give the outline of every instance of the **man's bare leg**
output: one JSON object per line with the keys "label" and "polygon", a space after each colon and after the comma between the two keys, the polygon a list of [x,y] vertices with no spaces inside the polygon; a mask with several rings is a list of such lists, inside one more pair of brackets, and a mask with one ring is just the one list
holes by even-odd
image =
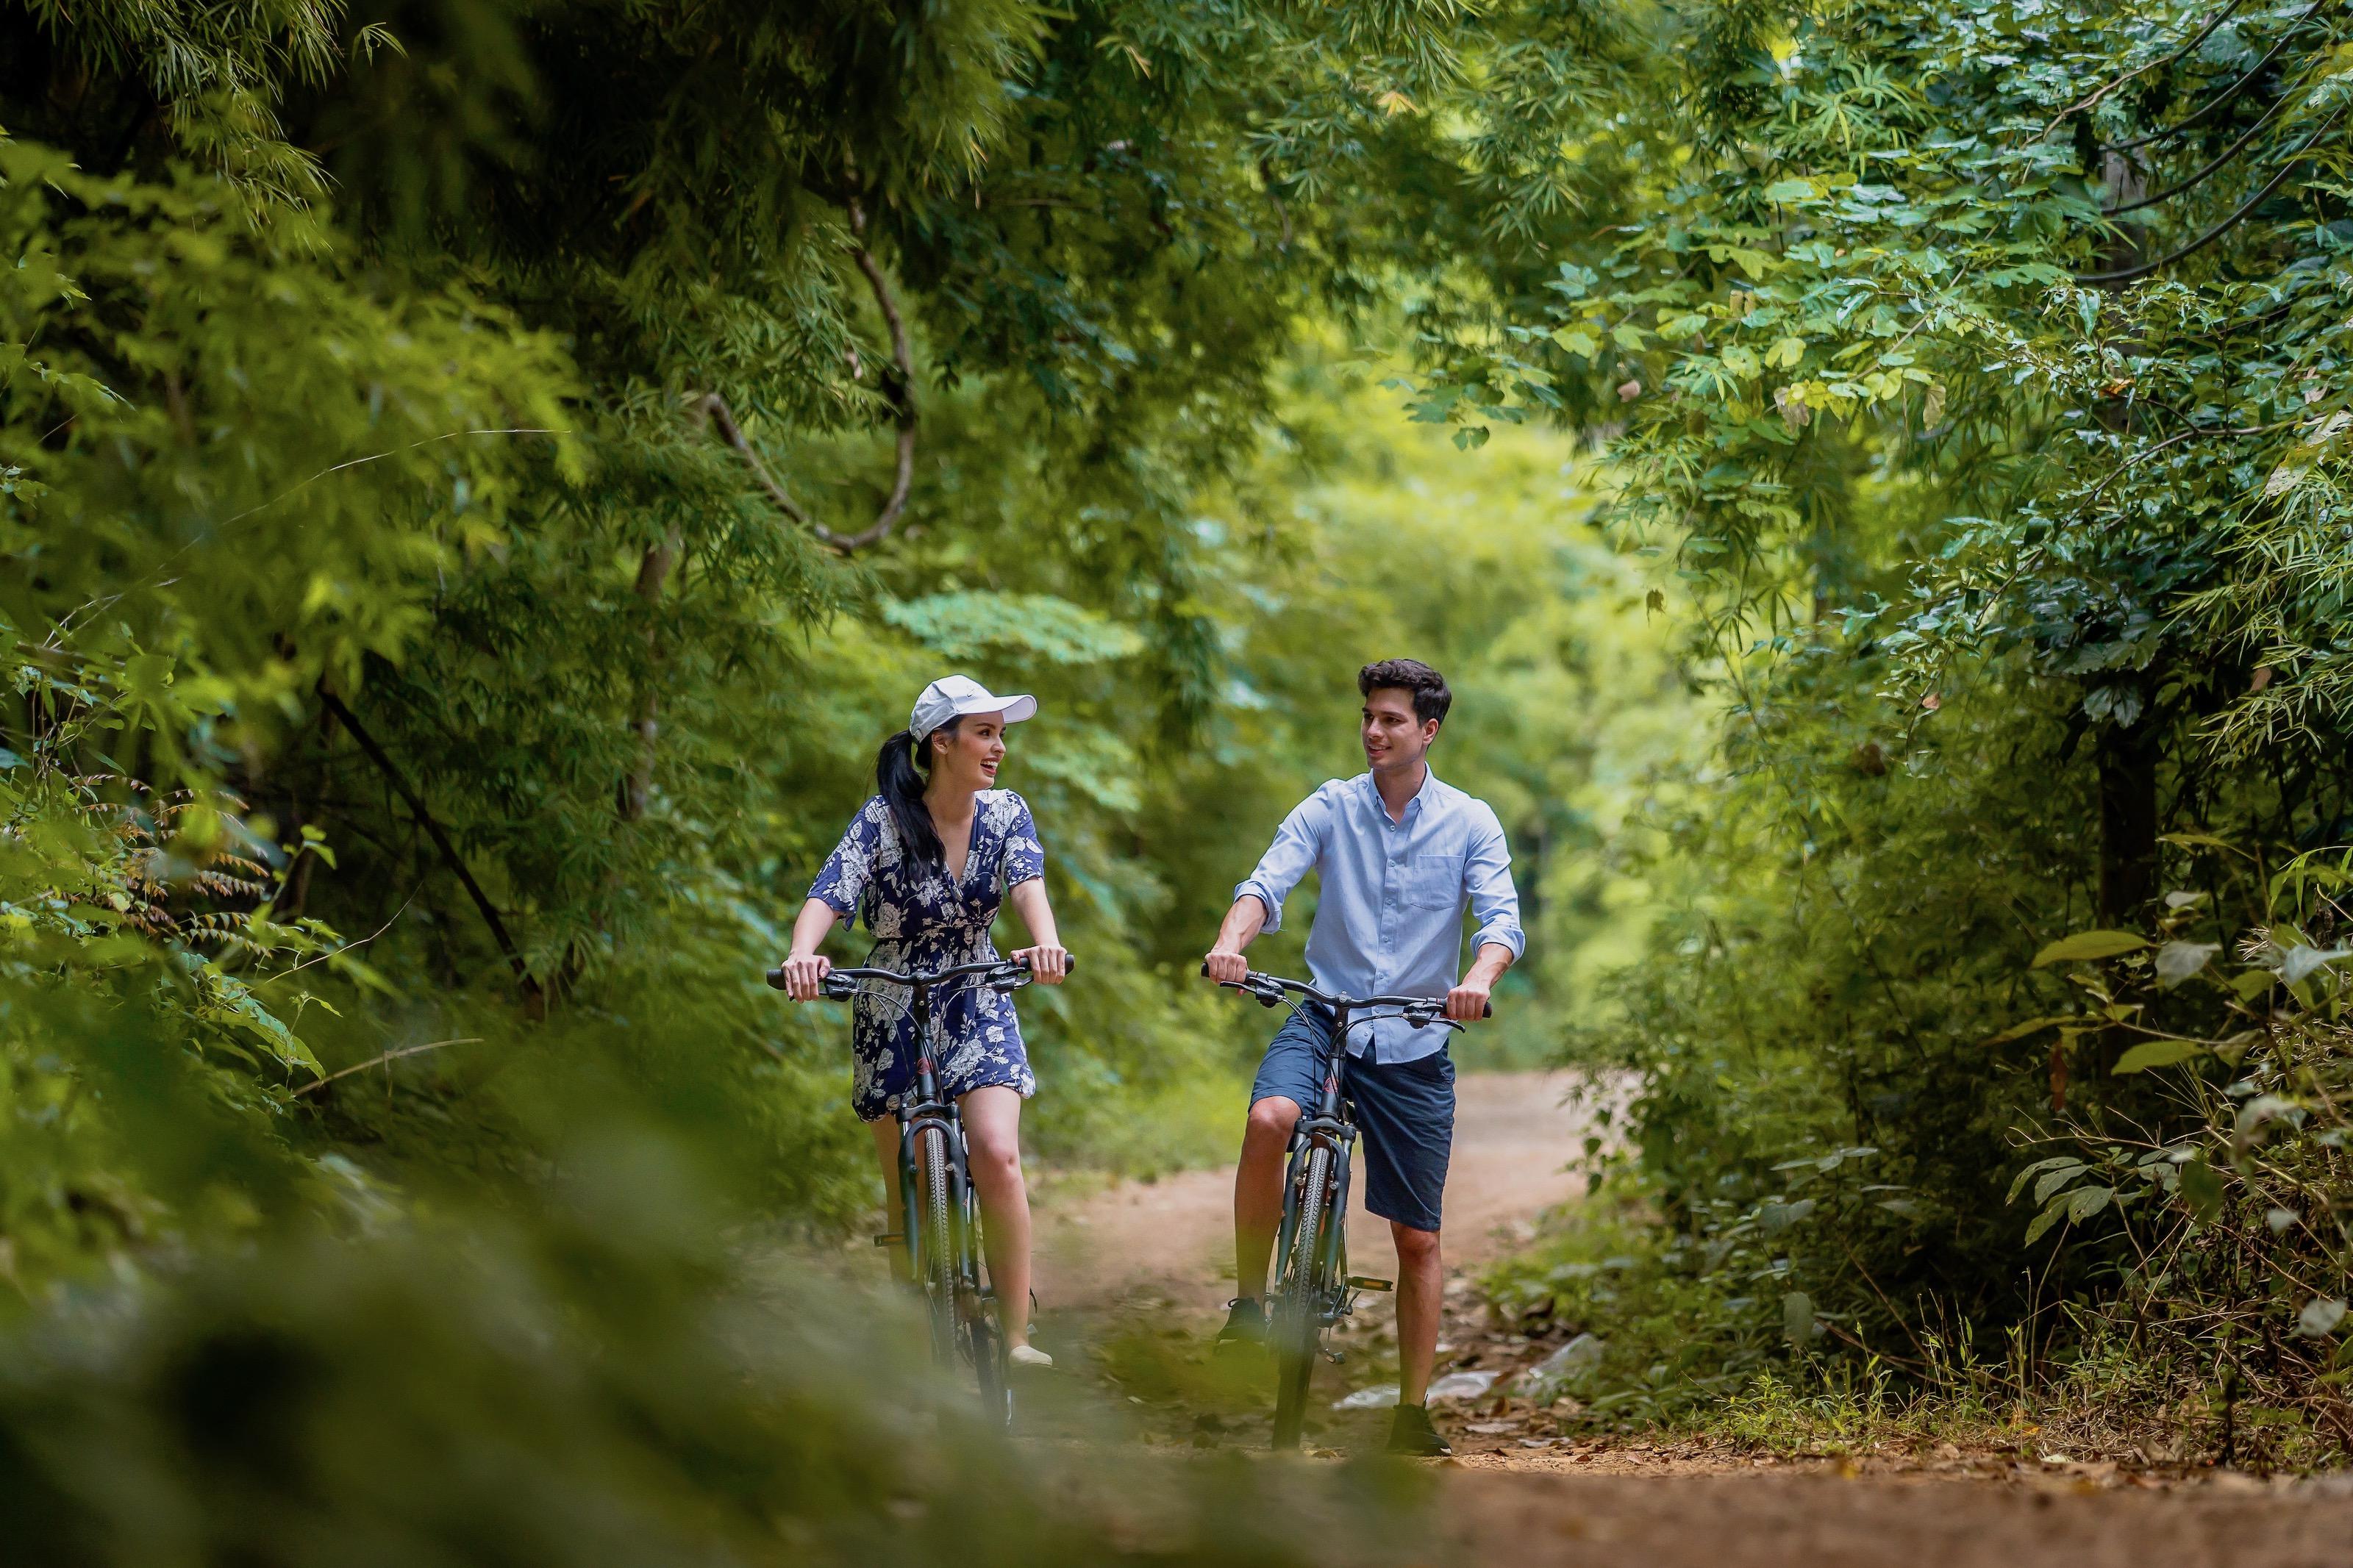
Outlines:
{"label": "man's bare leg", "polygon": [[1263,1297],[1271,1246],[1281,1220],[1282,1202],[1282,1182],[1283,1163],[1302,1109],[1295,1100],[1275,1095],[1255,1102],[1250,1108],[1237,1168],[1234,1198],[1237,1295],[1243,1300],[1258,1300]]}
{"label": "man's bare leg", "polygon": [[1399,1403],[1409,1405],[1424,1405],[1432,1372],[1441,1314],[1443,1278],[1440,1232],[1413,1228],[1393,1221],[1390,1225],[1398,1258],[1396,1306],[1400,1367]]}

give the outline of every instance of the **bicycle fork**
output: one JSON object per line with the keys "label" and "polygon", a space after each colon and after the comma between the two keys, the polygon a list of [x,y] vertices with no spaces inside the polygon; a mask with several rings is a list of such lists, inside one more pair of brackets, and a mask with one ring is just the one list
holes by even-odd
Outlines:
{"label": "bicycle fork", "polygon": [[951,1258],[960,1259],[972,1249],[963,1245],[965,1237],[953,1232],[944,1237],[930,1237],[923,1208],[930,1178],[923,1149],[925,1132],[937,1132],[936,1147],[943,1153],[950,1194],[951,1225],[969,1225],[972,1188],[962,1130],[949,1108],[940,1103],[921,1103],[901,1109],[900,1162],[901,1235],[915,1279],[922,1279],[924,1264],[921,1245],[945,1246]]}
{"label": "bicycle fork", "polygon": [[[1336,1282],[1345,1279],[1345,1219],[1353,1173],[1353,1152],[1357,1131],[1342,1118],[1317,1116],[1302,1118],[1290,1151],[1279,1249],[1273,1277],[1282,1279],[1293,1251],[1303,1247],[1321,1249],[1308,1259],[1312,1276]],[[1318,1236],[1300,1235],[1310,1184],[1321,1163],[1321,1202],[1314,1205],[1318,1216]],[[1328,1327],[1349,1309],[1335,1290],[1318,1305],[1320,1323]],[[1320,1163],[1314,1157],[1320,1150],[1326,1157]]]}

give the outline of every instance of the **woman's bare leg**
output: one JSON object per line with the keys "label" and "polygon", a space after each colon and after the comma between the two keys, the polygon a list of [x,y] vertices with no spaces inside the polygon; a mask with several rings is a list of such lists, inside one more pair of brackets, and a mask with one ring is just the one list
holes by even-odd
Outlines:
{"label": "woman's bare leg", "polygon": [[[900,1162],[901,1129],[895,1115],[887,1115],[868,1122],[884,1178],[886,1195],[884,1227],[886,1233],[897,1233],[903,1227],[904,1213],[902,1200]],[[902,1243],[887,1248],[893,1277],[903,1283],[909,1277],[905,1246]]]}
{"label": "woman's bare leg", "polygon": [[983,1213],[985,1244],[991,1281],[1000,1305],[1002,1323],[1010,1346],[1029,1343],[1031,1224],[1018,1142],[1021,1096],[1009,1087],[989,1086],[971,1090],[958,1101],[966,1138],[969,1170]]}

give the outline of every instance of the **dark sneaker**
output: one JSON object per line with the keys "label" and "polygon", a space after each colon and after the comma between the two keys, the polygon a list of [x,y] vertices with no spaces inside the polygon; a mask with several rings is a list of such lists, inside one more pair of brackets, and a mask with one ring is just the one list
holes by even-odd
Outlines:
{"label": "dark sneaker", "polygon": [[1229,1302],[1229,1311],[1228,1320],[1216,1337],[1215,1345],[1219,1348],[1230,1345],[1262,1346],[1266,1342],[1267,1325],[1262,1307],[1258,1300],[1238,1299]]}
{"label": "dark sneaker", "polygon": [[1449,1456],[1453,1451],[1435,1429],[1425,1405],[1409,1405],[1400,1404],[1398,1407],[1387,1450],[1391,1455],[1430,1458]]}

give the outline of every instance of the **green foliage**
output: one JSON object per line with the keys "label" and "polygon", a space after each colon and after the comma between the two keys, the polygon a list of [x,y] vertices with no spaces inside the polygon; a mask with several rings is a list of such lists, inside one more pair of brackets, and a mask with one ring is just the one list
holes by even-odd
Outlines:
{"label": "green foliage", "polygon": [[[1289,558],[1253,488],[1278,366],[1306,312],[1366,301],[1402,231],[1377,209],[1326,200],[1406,93],[1451,79],[1447,7],[1371,14],[1143,5],[1068,11],[998,0],[918,16],[863,5],[407,8],[364,18],[337,6],[26,5],[0,15],[0,610],[26,639],[8,752],[48,783],[12,801],[27,844],[10,897],[39,918],[8,941],[23,1112],[9,1193],[12,1257],[28,1290],[129,1256],[130,1222],[97,1235],[85,1188],[119,1179],[147,1237],[277,1214],[322,1169],[434,1192],[483,1172],[547,1172],[550,1105],[632,1093],[763,1155],[742,1196],[797,1219],[838,1220],[866,1198],[865,1154],[840,1114],[841,1021],[828,1009],[786,1010],[756,979],[910,693],[947,662],[1049,695],[1014,771],[1040,809],[1084,988],[1031,1002],[1036,1048],[1057,1094],[1035,1122],[1045,1149],[1144,1167],[1198,1154],[1235,1027],[1184,963],[1208,917],[1153,863],[1150,832],[1225,841],[1229,820],[1190,791],[1310,772],[1246,756],[1187,776],[1260,607],[1236,593]],[[217,1205],[142,1165],[128,1094],[100,1095],[51,977],[183,975],[153,1037],[234,1113],[227,1142],[294,1176]],[[1196,520],[1230,500],[1251,551],[1225,557]],[[117,821],[147,825],[106,857],[57,848]],[[1126,1129],[1154,1101],[1187,1107],[1180,1132],[1136,1139]]]}
{"label": "green foliage", "polygon": [[747,1262],[724,1244],[687,1162],[655,1140],[605,1136],[596,1148],[595,1175],[527,1225],[471,1213],[462,1226],[428,1226],[358,1243],[290,1237],[243,1258],[213,1258],[165,1285],[109,1293],[101,1306],[37,1337],[12,1336],[0,1376],[0,1496],[17,1551],[58,1565],[242,1558],[293,1563],[453,1561],[501,1551],[542,1563],[867,1563],[889,1559],[1009,1563],[1296,1563],[1331,1542],[1376,1564],[1427,1549],[1410,1476],[1279,1477],[1247,1462],[1113,1475],[1077,1457],[1039,1461],[992,1436],[921,1364],[922,1329],[893,1305],[813,1278],[799,1261]]}
{"label": "green foliage", "polygon": [[124,789],[121,775],[74,773],[60,764],[91,741],[141,730],[173,695],[166,661],[146,655],[109,662],[21,644],[14,695],[51,720],[24,752],[0,752],[0,978],[8,1002],[0,1025],[0,1277],[26,1295],[97,1262],[118,1269],[216,1231],[241,1232],[264,1219],[319,1205],[336,1208],[359,1174],[347,1162],[305,1159],[297,1148],[295,1086],[322,1070],[299,1029],[328,1005],[312,991],[336,976],[364,992],[372,977],[318,921],[279,921],[251,906],[273,880],[226,799]]}
{"label": "green foliage", "polygon": [[[2177,1396],[2214,1397],[2262,1413],[2234,1442],[2271,1461],[2295,1461],[2353,1441],[2340,1389],[2353,1357],[2339,1330],[2353,1279],[2353,1173],[2347,1170],[2348,991],[2340,948],[2322,944],[2341,925],[2348,857],[2343,851],[2297,856],[2274,870],[2220,844],[2207,848],[2221,898],[2176,894],[2152,943],[2087,990],[2100,1004],[2067,1021],[2075,1028],[2133,1039],[2110,1071],[2155,1077],[2158,1110],[2137,1118],[2065,1119],[2042,1139],[2068,1149],[2023,1167],[2008,1195],[2037,1208],[2025,1234],[2029,1247],[2052,1235],[2098,1260],[2107,1331],[2142,1343]],[[2169,992],[2205,992],[2217,1023],[2194,1036],[2155,1023]],[[2183,947],[2215,955],[2228,943],[2238,965],[2164,963],[2165,953]]]}
{"label": "green foliage", "polygon": [[[1925,1377],[1937,1335],[2031,1323],[2029,1373],[2076,1340],[2049,1320],[2116,1297],[2112,1263],[2073,1241],[2143,1191],[2091,1161],[2020,1215],[2002,1203],[2028,1143],[2062,1121],[2108,1141],[2140,1127],[2163,1146],[2207,1123],[2158,1085],[2230,1032],[2213,956],[2239,928],[2142,934],[2220,888],[2207,851],[2228,841],[2274,865],[2345,838],[2353,801],[2347,715],[2335,698],[2347,553],[2331,458],[2341,433],[2343,22],[2292,6],[2247,15],[2199,50],[2180,47],[2211,12],[2024,5],[1993,8],[1711,5],[1663,19],[1616,11],[1673,39],[1599,111],[1567,108],[1576,147],[1640,138],[1651,152],[1601,233],[1556,238],[1538,279],[1498,264],[1495,308],[1445,327],[1413,386],[1419,416],[1478,437],[1497,420],[1614,415],[1612,526],[1672,562],[1694,601],[1690,653],[1726,710],[1718,771],[1675,805],[1659,878],[1688,891],[1626,987],[1626,1026],[1597,1031],[1579,1054],[1641,1071],[1627,1173],[1657,1207],[1660,1253],[1748,1303],[1744,1342],[1769,1345],[1796,1297],[1837,1342]],[[1494,34],[1552,36],[1554,16],[1508,11]],[[2238,79],[2276,43],[2281,68]]]}
{"label": "green foliage", "polygon": [[1758,1311],[1758,1286],[1746,1270],[1723,1266],[1724,1249],[1675,1236],[1662,1237],[1636,1201],[1611,1194],[1598,1196],[1535,1247],[1492,1270],[1484,1284],[1495,1310],[1518,1329],[1530,1333],[1595,1336],[1597,1352],[1560,1385],[1559,1393],[1575,1404],[1555,1407],[1566,1421],[1607,1432],[1691,1418],[1741,1394],[1767,1365],[1778,1335],[1783,1300],[1765,1280],[1771,1310]]}
{"label": "green foliage", "polygon": [[[1348,364],[1335,318],[1387,339],[1401,276],[1454,269],[1454,158],[1424,107],[1472,79],[1455,8],[1048,7],[997,0],[921,18],[860,5],[422,10],[19,8],[0,18],[0,214],[18,263],[0,283],[0,607],[35,650],[5,742],[55,786],[18,803],[36,837],[119,818],[187,845],[131,844],[101,881],[177,924],[100,898],[63,940],[202,986],[155,1035],[234,1115],[222,1137],[269,1168],[216,1215],[133,1153],[126,1096],[90,1094],[95,1067],[40,1045],[63,1014],[22,1012],[27,1133],[10,1192],[71,1216],[101,1174],[139,1194],[144,1237],[243,1227],[328,1192],[454,1202],[470,1181],[551,1175],[565,1117],[609,1092],[688,1121],[748,1173],[732,1192],[757,1212],[830,1224],[868,1201],[867,1155],[842,1113],[839,1010],[786,1008],[756,981],[910,694],[947,663],[1048,699],[1009,764],[1047,826],[1059,910],[1087,980],[1025,1001],[1046,1092],[1029,1123],[1043,1153],[1148,1171],[1221,1146],[1258,1025],[1197,984],[1193,960],[1265,825],[1328,774],[1352,773],[1353,667],[1409,646],[1446,664],[1463,694],[1446,765],[1505,809],[1549,958],[1515,979],[1505,1058],[1540,1054],[1589,973],[1638,942],[1650,885],[1596,859],[1688,729],[1688,703],[1635,574],[1586,528],[1564,438],[1496,445],[1474,471],[1447,445],[1387,441],[1395,409]],[[1620,37],[1605,66],[1556,47],[1504,64],[1518,101],[1591,103],[1638,49]],[[79,1234],[78,1219],[15,1254],[28,1290],[154,1251]],[[1476,156],[1566,213],[1571,166],[1508,137]],[[84,874],[52,858],[22,868],[29,907]],[[12,972],[37,993],[57,956],[43,946]],[[1470,297],[1454,276],[1427,307],[1458,315]],[[1365,199],[1404,175],[1411,210]]]}
{"label": "green foliage", "polygon": [[[2353,837],[2353,678],[2347,674],[2345,22],[2299,6],[2247,13],[2189,49],[2190,11],[1551,1],[1302,7],[1199,3],[395,7],[29,3],[0,16],[0,611],[19,659],[6,721],[0,1266],[30,1295],[313,1210],[358,1226],[396,1197],[570,1174],[570,1128],[621,1098],[705,1140],[744,1213],[839,1221],[868,1197],[833,1009],[786,1009],[755,982],[910,693],[947,663],[1050,700],[1008,772],[1038,806],[1082,985],[1029,998],[1042,1151],[1142,1170],[1202,1152],[1254,1026],[1191,979],[1201,941],[1268,822],[1325,776],[1350,772],[1354,666],[1409,649],[1444,666],[1460,694],[1439,767],[1496,803],[1518,848],[1536,959],[1512,976],[1491,1057],[1525,1061],[1568,1036],[1580,1060],[1633,1069],[1620,1244],[1531,1295],[1580,1322],[1622,1319],[1608,1366],[1633,1414],[1846,1350],[1932,1380],[1947,1345],[2020,1331],[2019,1388],[2134,1295],[2131,1227],[2161,1212],[2188,1260],[2280,1190],[2296,1302],[2212,1259],[2194,1289],[2232,1331],[2328,1340],[2330,1288],[2297,1232],[2344,1191],[2333,1127],[2341,936],[2313,851]],[[2230,1373],[2326,1426],[2319,1352]],[[2254,1109],[2287,1173],[2258,1174],[2238,1119]],[[2065,1132],[2073,1163],[2021,1169],[2021,1146]],[[2218,845],[2304,880],[2234,881]]]}

